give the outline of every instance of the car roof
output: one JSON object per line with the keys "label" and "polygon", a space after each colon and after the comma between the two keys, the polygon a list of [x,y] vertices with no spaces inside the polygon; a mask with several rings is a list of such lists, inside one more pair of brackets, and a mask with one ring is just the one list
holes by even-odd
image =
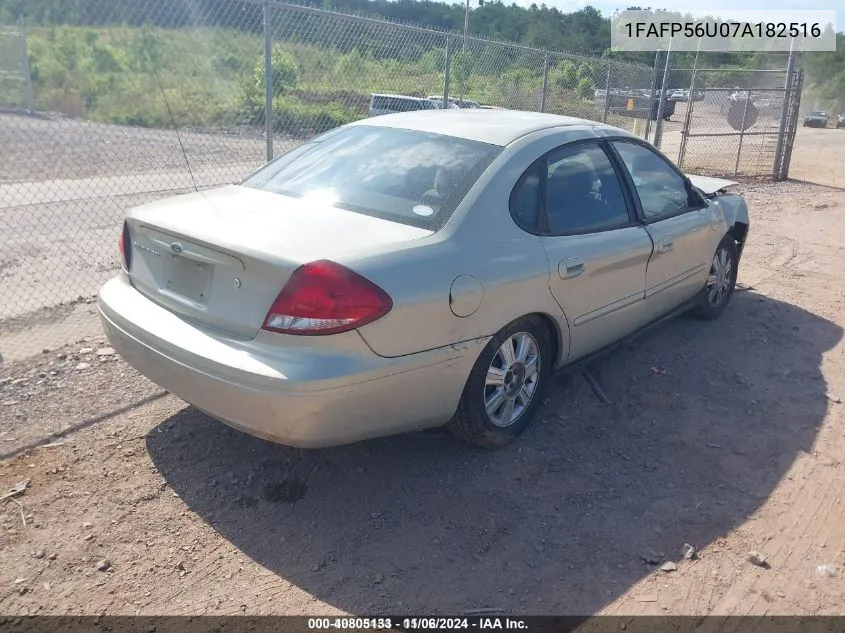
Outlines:
{"label": "car roof", "polygon": [[494,145],[505,146],[528,134],[547,129],[567,126],[596,127],[612,130],[628,135],[625,131],[607,125],[584,119],[543,113],[509,110],[465,109],[404,112],[363,119],[349,124],[389,127],[427,132],[482,142]]}

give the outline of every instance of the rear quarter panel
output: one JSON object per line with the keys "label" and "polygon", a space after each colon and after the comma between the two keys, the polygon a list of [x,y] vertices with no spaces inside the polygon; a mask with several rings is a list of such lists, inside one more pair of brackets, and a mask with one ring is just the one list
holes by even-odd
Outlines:
{"label": "rear quarter panel", "polygon": [[[481,177],[445,227],[434,235],[384,251],[359,254],[340,262],[370,279],[388,292],[395,303],[392,311],[382,319],[359,329],[360,334],[375,353],[388,357],[399,356],[492,336],[510,322],[528,314],[538,313],[547,317],[554,326],[559,344],[558,361],[565,360],[570,347],[567,321],[549,289],[549,264],[540,238],[519,229],[509,214],[509,198],[516,181],[535,159],[548,150],[592,132],[570,126],[528,135],[507,148]],[[483,292],[480,306],[469,316],[457,317],[450,307],[450,288],[458,275],[470,275],[478,280]]]}

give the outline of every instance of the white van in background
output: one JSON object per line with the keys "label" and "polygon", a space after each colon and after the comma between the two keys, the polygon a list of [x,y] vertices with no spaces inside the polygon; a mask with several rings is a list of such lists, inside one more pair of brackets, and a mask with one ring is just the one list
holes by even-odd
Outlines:
{"label": "white van in background", "polygon": [[[477,109],[481,107],[479,103],[465,98],[462,101],[459,97],[449,96],[450,109],[458,108],[469,109]],[[429,100],[437,100],[442,107],[443,100],[442,95],[438,96],[429,96]]]}

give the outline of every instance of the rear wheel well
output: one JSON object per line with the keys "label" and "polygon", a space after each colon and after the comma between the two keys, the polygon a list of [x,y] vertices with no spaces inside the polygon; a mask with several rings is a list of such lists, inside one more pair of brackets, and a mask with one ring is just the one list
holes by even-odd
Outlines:
{"label": "rear wheel well", "polygon": [[536,318],[545,326],[549,333],[551,340],[553,349],[552,366],[554,367],[558,361],[562,353],[561,346],[561,335],[558,325],[552,317],[543,313],[535,313],[526,315],[522,318]]}

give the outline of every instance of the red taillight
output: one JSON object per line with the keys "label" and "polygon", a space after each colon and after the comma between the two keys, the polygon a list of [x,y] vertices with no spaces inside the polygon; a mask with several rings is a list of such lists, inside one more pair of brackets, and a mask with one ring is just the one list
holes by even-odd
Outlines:
{"label": "red taillight", "polygon": [[129,232],[128,225],[124,223],[119,237],[119,241],[118,245],[123,267],[128,271],[130,269],[131,259],[131,247],[129,243]]}
{"label": "red taillight", "polygon": [[392,300],[387,293],[370,281],[350,270],[331,261],[323,260],[303,265],[295,271],[271,306],[264,323],[263,329],[275,332],[304,335],[324,335],[350,331],[381,318],[392,309]]}

